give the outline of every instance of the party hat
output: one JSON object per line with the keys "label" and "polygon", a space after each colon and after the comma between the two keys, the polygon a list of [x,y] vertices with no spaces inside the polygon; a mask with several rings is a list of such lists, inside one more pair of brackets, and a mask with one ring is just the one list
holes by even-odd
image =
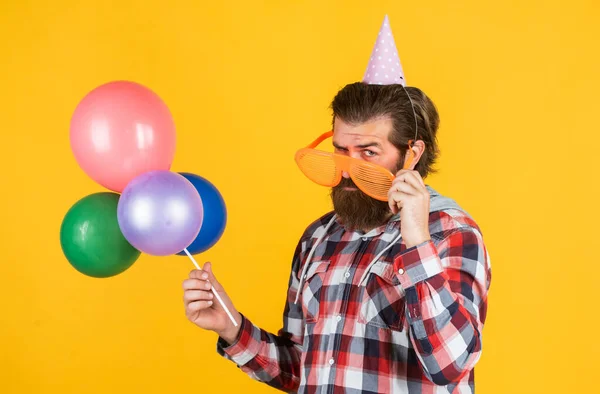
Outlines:
{"label": "party hat", "polygon": [[364,76],[363,81],[368,84],[377,84],[381,85],[398,84],[406,86],[403,70],[400,61],[394,38],[391,29],[388,16],[386,15],[377,38],[374,49],[373,49],[367,69]]}

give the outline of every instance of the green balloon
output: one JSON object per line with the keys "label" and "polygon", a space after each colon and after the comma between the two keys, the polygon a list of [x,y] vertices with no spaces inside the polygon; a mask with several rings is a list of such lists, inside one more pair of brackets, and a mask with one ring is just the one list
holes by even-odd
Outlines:
{"label": "green balloon", "polygon": [[104,192],[92,194],[80,200],[72,206],[63,219],[60,231],[60,239],[63,252],[72,266],[80,272],[91,277],[104,278],[113,276],[121,273],[128,269],[137,259],[141,252],[134,248],[124,237],[120,230],[117,218],[117,208],[119,197],[117,193]]}

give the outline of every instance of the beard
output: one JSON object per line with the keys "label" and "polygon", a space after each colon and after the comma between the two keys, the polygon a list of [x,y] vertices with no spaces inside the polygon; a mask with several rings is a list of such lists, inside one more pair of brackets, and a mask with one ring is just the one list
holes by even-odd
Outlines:
{"label": "beard", "polygon": [[[338,216],[346,229],[350,231],[361,230],[366,232],[372,229],[380,226],[386,223],[392,213],[390,209],[387,201],[380,201],[370,197],[356,187],[353,181],[349,178],[342,178],[339,184],[331,189],[331,196],[335,212]],[[356,190],[345,190],[346,187],[351,187]]]}

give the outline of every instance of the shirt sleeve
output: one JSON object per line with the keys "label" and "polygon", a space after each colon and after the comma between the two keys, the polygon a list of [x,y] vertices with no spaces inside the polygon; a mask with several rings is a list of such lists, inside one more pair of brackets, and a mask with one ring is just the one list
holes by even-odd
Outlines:
{"label": "shirt sleeve", "polygon": [[242,315],[242,323],[237,339],[230,345],[220,337],[217,343],[217,352],[224,357],[236,363],[238,367],[252,378],[265,383],[277,389],[287,392],[297,391],[300,381],[302,344],[304,332],[304,322],[301,303],[294,304],[295,299],[299,284],[297,272],[301,265],[303,245],[302,240],[298,245],[294,256],[284,311],[283,326],[276,335],[268,332],[254,325],[246,316]]}
{"label": "shirt sleeve", "polygon": [[428,378],[437,385],[447,385],[458,380],[471,371],[481,355],[482,344],[481,334],[486,315],[488,291],[491,279],[491,270],[488,255],[480,233],[473,228],[466,227],[452,230],[435,245],[432,240],[403,251],[394,261],[394,269],[406,296],[406,315],[410,328],[410,339],[416,351],[420,366]]}

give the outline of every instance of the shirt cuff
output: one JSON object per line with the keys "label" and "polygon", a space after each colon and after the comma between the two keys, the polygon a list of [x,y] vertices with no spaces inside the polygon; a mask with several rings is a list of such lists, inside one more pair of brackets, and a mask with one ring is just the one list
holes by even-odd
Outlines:
{"label": "shirt cuff", "polygon": [[394,270],[403,289],[406,289],[416,285],[416,284],[442,272],[443,268],[436,248],[433,241],[429,240],[406,250],[394,259]]}
{"label": "shirt cuff", "polygon": [[234,362],[240,367],[244,365],[254,358],[258,354],[260,347],[261,330],[255,326],[241,313],[242,319],[241,326],[236,339],[231,345],[222,338],[218,337],[217,348],[217,352],[222,356]]}

